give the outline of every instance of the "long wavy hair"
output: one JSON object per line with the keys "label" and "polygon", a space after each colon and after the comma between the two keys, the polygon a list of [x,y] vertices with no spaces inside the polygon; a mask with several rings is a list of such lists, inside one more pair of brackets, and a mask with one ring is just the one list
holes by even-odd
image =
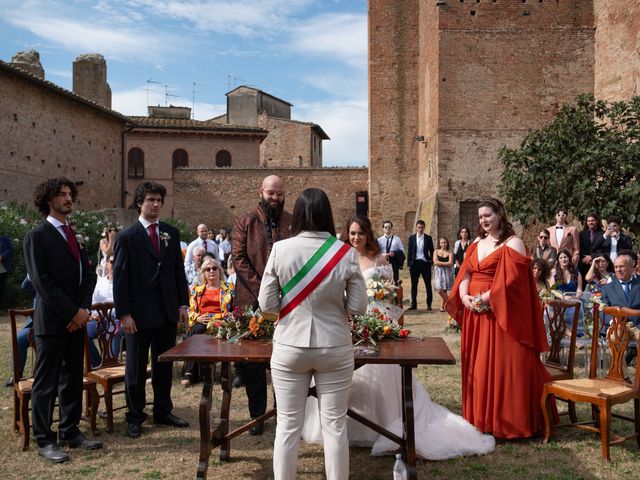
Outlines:
{"label": "long wavy hair", "polygon": [[[500,217],[499,234],[498,241],[494,244],[497,246],[505,242],[506,240],[515,235],[515,232],[512,225],[509,221],[505,208],[502,202],[495,198],[490,198],[480,202],[478,205],[478,210],[483,207],[487,207]],[[479,223],[478,225],[477,234],[480,239],[484,238],[488,235]]]}
{"label": "long wavy hair", "polygon": [[377,241],[374,236],[372,226],[370,221],[367,217],[363,216],[356,215],[349,218],[346,223],[346,227],[347,237],[349,237],[350,226],[354,223],[358,224],[360,228],[364,231],[366,236],[366,240],[365,247],[368,254],[373,255],[378,255],[380,252],[380,248]]}

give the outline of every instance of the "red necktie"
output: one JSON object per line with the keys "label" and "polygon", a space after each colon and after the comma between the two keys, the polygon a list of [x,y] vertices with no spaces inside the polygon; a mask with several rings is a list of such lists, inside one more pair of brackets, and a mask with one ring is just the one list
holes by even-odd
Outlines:
{"label": "red necktie", "polygon": [[155,222],[154,224],[149,225],[148,229],[149,233],[149,236],[153,247],[157,254],[160,254],[160,250],[158,234],[157,235],[156,226]]}
{"label": "red necktie", "polygon": [[68,244],[72,254],[77,261],[81,260],[80,259],[80,252],[78,244],[75,235],[68,225],[65,223],[62,227],[64,233]]}

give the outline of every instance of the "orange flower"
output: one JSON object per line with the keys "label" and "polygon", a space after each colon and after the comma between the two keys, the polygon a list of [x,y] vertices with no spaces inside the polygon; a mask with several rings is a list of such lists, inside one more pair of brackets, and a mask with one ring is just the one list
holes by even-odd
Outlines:
{"label": "orange flower", "polygon": [[383,329],[383,335],[391,335],[392,331],[392,327],[389,325],[385,325]]}
{"label": "orange flower", "polygon": [[380,290],[378,290],[375,294],[376,299],[378,300],[382,300],[384,297],[384,291]]}
{"label": "orange flower", "polygon": [[255,317],[251,317],[250,321],[249,322],[249,330],[251,331],[252,335],[256,336],[256,333],[259,331],[260,327]]}

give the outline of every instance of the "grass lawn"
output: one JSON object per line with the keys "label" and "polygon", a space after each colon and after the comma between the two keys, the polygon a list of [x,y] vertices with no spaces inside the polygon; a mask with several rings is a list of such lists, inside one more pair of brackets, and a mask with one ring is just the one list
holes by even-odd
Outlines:
{"label": "grass lawn", "polygon": [[[180,430],[144,424],[142,437],[134,441],[124,436],[126,425],[123,411],[116,412],[114,433],[108,434],[103,431],[99,437],[104,443],[104,449],[91,452],[71,451],[72,461],[61,465],[52,465],[37,456],[34,443],[29,451],[23,453],[18,446],[20,438],[11,428],[13,412],[12,389],[0,387],[0,479],[184,479],[195,478],[199,444],[198,416],[199,386],[184,389],[175,381],[173,391],[174,413],[190,422],[190,428]],[[640,477],[640,455],[634,440],[611,448],[612,465],[602,465],[599,436],[570,429],[559,429],[553,442],[544,445],[540,439],[498,442],[494,453],[483,457],[469,457],[437,462],[418,461],[418,478],[477,479],[611,479]],[[212,452],[208,478],[231,480],[246,478],[257,479],[272,478],[272,448],[274,437],[274,420],[267,422],[264,435],[258,438],[244,434],[232,442],[232,458],[230,462],[219,462],[217,450]],[[460,366],[420,366],[418,375],[433,399],[456,413],[461,413]],[[411,311],[404,316],[413,336],[443,336],[455,356],[459,359],[459,336],[445,333],[446,315],[438,312],[439,301],[434,299],[435,312]],[[371,457],[367,448],[352,448],[350,455],[351,480],[389,479],[392,475],[393,456]],[[324,478],[323,451],[321,446],[302,443],[299,457],[298,478],[308,480]],[[3,311],[0,320],[0,378],[3,384],[10,374],[10,330],[8,318]],[[245,393],[238,389],[232,400],[232,418],[240,420],[248,418]],[[214,412],[220,407],[221,390],[218,384],[214,390]],[[586,419],[591,413],[583,407],[578,410],[579,418]],[[584,373],[579,355],[576,374]],[[628,414],[632,414],[632,404],[621,409]],[[99,428],[105,429],[105,421],[98,419]],[[118,396],[115,404],[121,404],[124,397]],[[82,421],[81,428],[86,431],[89,427]],[[621,424],[614,419],[614,430]],[[148,398],[153,394],[148,385]],[[425,299],[422,291],[418,299]],[[624,426],[628,431],[630,424]]]}

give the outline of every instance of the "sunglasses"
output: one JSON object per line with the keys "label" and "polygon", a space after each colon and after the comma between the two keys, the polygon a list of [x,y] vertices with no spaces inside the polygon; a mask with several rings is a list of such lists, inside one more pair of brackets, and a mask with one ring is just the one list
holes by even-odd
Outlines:
{"label": "sunglasses", "polygon": [[203,270],[207,272],[212,271],[218,271],[218,267],[208,267]]}

